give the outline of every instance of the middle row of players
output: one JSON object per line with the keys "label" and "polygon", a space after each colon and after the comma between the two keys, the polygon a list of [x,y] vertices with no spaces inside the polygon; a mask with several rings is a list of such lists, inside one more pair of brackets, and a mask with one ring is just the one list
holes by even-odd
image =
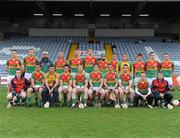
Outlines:
{"label": "middle row of players", "polygon": [[[31,87],[27,91],[27,104],[31,106],[31,96],[33,92],[39,92],[39,99],[42,100],[42,105],[49,107],[51,96],[58,92],[60,104],[62,103],[64,93],[67,94],[67,103],[73,107],[75,107],[78,100],[78,95],[82,93],[82,100],[84,103],[85,108],[88,103],[88,99],[92,99],[95,95],[95,103],[104,103],[108,104],[109,98],[113,98],[111,92],[115,94],[114,100],[115,104],[123,104],[128,97],[128,105],[132,106],[135,92],[133,86],[133,79],[129,71],[129,66],[125,64],[123,67],[123,73],[117,74],[114,70],[112,65],[108,63],[108,72],[104,75],[100,72],[97,64],[94,64],[94,70],[89,74],[85,73],[82,65],[79,65],[77,73],[74,75],[71,74],[69,65],[64,65],[64,72],[60,75],[57,74],[53,65],[49,65],[49,72],[45,74],[41,71],[41,67],[38,63],[35,68],[35,72],[31,75]],[[150,93],[150,87],[148,82],[146,79],[146,74],[142,73],[140,79],[138,83],[142,82],[144,85],[138,85],[137,89],[142,89],[144,94],[146,98]],[[42,91],[45,94],[42,98]],[[50,105],[53,106],[55,105]]]}

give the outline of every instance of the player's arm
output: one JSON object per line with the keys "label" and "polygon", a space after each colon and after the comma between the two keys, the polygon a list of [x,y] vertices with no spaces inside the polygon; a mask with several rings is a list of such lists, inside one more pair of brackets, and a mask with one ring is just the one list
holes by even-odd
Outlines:
{"label": "player's arm", "polygon": [[72,76],[69,83],[69,87],[72,87]]}
{"label": "player's arm", "polygon": [[174,71],[175,67],[173,61],[172,64],[172,74]]}
{"label": "player's arm", "polygon": [[74,76],[73,80],[73,84],[74,88],[78,87],[76,85],[76,78],[75,80],[76,76]]}
{"label": "player's arm", "polygon": [[[139,92],[137,87],[138,85],[135,87],[135,93],[142,97],[144,96]],[[138,84],[138,83],[137,82],[137,84]]]}
{"label": "player's arm", "polygon": [[101,78],[101,82],[99,87],[102,88],[103,84],[104,80],[103,82],[103,78]]}
{"label": "player's arm", "polygon": [[130,76],[129,84],[128,89],[131,89],[133,85],[132,76]]}
{"label": "player's arm", "polygon": [[88,87],[88,81],[89,83],[87,75],[85,73],[85,86],[83,87]]}
{"label": "player's arm", "polygon": [[6,64],[6,67],[5,68],[7,72],[9,69],[9,59]]}
{"label": "player's arm", "polygon": [[115,88],[119,87],[118,86],[118,79],[116,74],[116,81]]}
{"label": "player's arm", "polygon": [[104,80],[104,85],[107,89],[108,88],[107,81],[106,77]]}
{"label": "player's arm", "polygon": [[[15,94],[16,90],[16,86],[12,78],[11,83],[12,92],[14,92]],[[9,90],[8,93],[10,93]]]}
{"label": "player's arm", "polygon": [[30,87],[31,83],[25,78],[25,84],[23,88],[24,92],[25,91]]}
{"label": "player's arm", "polygon": [[59,84],[59,77],[60,76],[56,75],[56,81],[52,89],[50,90],[52,90],[58,86]]}

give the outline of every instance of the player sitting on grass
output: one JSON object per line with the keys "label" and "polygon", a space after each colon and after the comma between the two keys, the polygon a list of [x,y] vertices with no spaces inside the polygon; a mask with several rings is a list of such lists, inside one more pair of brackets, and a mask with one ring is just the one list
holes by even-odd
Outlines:
{"label": "player sitting on grass", "polygon": [[106,89],[105,88],[106,100],[106,104],[110,104],[109,100],[112,100],[114,102],[115,106],[115,108],[118,104],[117,98],[118,92],[117,85],[118,87],[118,78],[117,74],[113,71],[113,66],[110,64],[108,64],[108,71],[105,76],[104,81],[104,85]]}
{"label": "player sitting on grass", "polygon": [[146,78],[146,74],[143,72],[142,74],[141,72],[141,77],[138,81],[135,89],[134,106],[136,107],[139,106],[139,100],[143,100],[146,106],[152,109],[153,109],[152,104],[153,100],[153,96],[151,92],[150,86]]}
{"label": "player sitting on grass", "polygon": [[42,95],[42,101],[45,108],[49,108],[51,105],[51,107],[55,107],[55,103],[57,100],[58,96],[58,92],[59,78],[58,74],[55,71],[55,69],[53,65],[50,65],[49,68],[49,73],[48,71],[45,75],[45,88],[43,88]]}
{"label": "player sitting on grass", "polygon": [[67,106],[69,106],[71,101],[72,87],[72,82],[73,78],[70,72],[70,68],[69,65],[65,65],[64,68],[64,74],[63,72],[60,76],[60,85],[58,90],[59,94],[60,108],[62,105],[62,101],[64,97],[64,94],[67,94]]}
{"label": "player sitting on grass", "polygon": [[27,102],[26,100],[27,106],[29,106],[30,108],[31,104],[31,97],[33,92],[36,92],[38,97],[38,106],[41,107],[42,107],[42,96],[41,96],[43,88],[44,88],[45,80],[45,76],[43,72],[42,73],[40,64],[36,64],[35,69],[36,70],[32,73],[31,80],[31,86],[32,87],[28,88],[27,93]]}
{"label": "player sitting on grass", "polygon": [[[83,66],[81,65],[78,66],[78,71],[73,80],[73,88],[74,86],[72,93],[72,106],[73,108],[76,107],[76,104],[78,97],[79,94],[83,94],[81,95],[80,96],[80,105],[85,106],[83,107],[87,107],[88,91],[88,78],[86,74],[83,70]],[[83,97],[84,105],[81,100],[81,96],[83,96]]]}
{"label": "player sitting on grass", "polygon": [[17,70],[16,73],[15,77],[11,80],[12,91],[11,92],[7,94],[8,103],[7,108],[9,108],[13,105],[20,104],[20,105],[24,105],[24,104],[26,97],[26,91],[30,86],[30,82],[26,79],[25,79],[20,70]]}
{"label": "player sitting on grass", "polygon": [[[105,97],[105,92],[103,88],[102,89],[103,83],[103,76],[101,72],[100,73],[99,68],[97,64],[95,64],[94,67],[94,71],[90,73],[90,77],[89,81],[90,87],[88,93],[89,99],[92,100],[94,95],[95,100],[94,98],[95,101],[94,106],[101,106],[101,104],[103,101]],[[100,100],[99,98],[100,96]]]}
{"label": "player sitting on grass", "polygon": [[152,86],[151,90],[154,96],[155,102],[154,106],[159,106],[159,105],[163,107],[164,108],[173,109],[173,106],[171,105],[171,101],[173,97],[173,96],[170,92],[170,90],[168,82],[164,79],[163,74],[164,73],[160,72],[159,71],[157,79],[153,80],[152,85]]}
{"label": "player sitting on grass", "polygon": [[[119,76],[119,90],[120,96],[121,106],[124,108],[128,107],[126,106],[131,106],[131,107],[133,106],[134,94],[134,90],[132,88],[133,84],[132,80],[132,76],[130,72],[129,71],[129,66],[126,64],[124,64],[122,68],[122,72]],[[128,105],[127,103],[128,101]]]}

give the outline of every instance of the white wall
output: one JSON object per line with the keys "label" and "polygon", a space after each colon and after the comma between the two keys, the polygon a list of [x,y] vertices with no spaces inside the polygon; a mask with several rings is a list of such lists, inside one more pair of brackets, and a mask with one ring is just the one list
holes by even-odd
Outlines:
{"label": "white wall", "polygon": [[29,36],[86,36],[87,38],[88,34],[88,30],[86,29],[53,29],[37,28],[30,28],[29,31]]}
{"label": "white wall", "polygon": [[96,37],[132,37],[135,36],[133,37],[141,36],[139,37],[144,36],[154,36],[154,29],[96,29],[95,32]]}

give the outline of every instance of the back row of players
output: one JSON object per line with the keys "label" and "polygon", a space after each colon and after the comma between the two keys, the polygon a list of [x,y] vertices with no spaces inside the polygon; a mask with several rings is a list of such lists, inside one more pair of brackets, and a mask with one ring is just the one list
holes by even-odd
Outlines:
{"label": "back row of players", "polygon": [[162,105],[164,107],[172,108],[171,103],[172,96],[170,92],[170,87],[172,84],[172,80],[171,76],[174,68],[173,62],[169,59],[169,55],[165,52],[164,56],[164,60],[160,63],[156,60],[153,51],[149,55],[149,59],[144,63],[142,59],[142,54],[138,54],[136,62],[133,65],[128,59],[128,54],[122,54],[122,61],[118,62],[116,54],[113,54],[112,61],[108,62],[103,54],[99,61],[93,54],[93,50],[88,48],[88,54],[84,59],[80,59],[79,55],[79,51],[75,51],[74,56],[69,62],[65,60],[63,52],[59,52],[58,58],[54,64],[49,60],[48,52],[43,52],[43,56],[41,62],[36,58],[34,53],[34,49],[29,49],[28,56],[23,59],[23,65],[19,58],[16,51],[12,50],[12,57],[7,62],[7,66],[6,68],[9,73],[8,77],[9,81],[8,93],[7,97],[8,101],[8,108],[19,103],[21,104],[25,102],[27,106],[31,106],[31,96],[33,92],[36,92],[36,99],[39,107],[43,106],[46,108],[55,106],[58,100],[60,102],[60,106],[65,103],[64,98],[64,93],[67,96],[66,101],[67,105],[73,107],[87,107],[90,103],[96,106],[99,106],[113,102],[116,108],[132,106],[138,106],[140,100],[144,101],[145,105],[151,108],[154,106]]}

